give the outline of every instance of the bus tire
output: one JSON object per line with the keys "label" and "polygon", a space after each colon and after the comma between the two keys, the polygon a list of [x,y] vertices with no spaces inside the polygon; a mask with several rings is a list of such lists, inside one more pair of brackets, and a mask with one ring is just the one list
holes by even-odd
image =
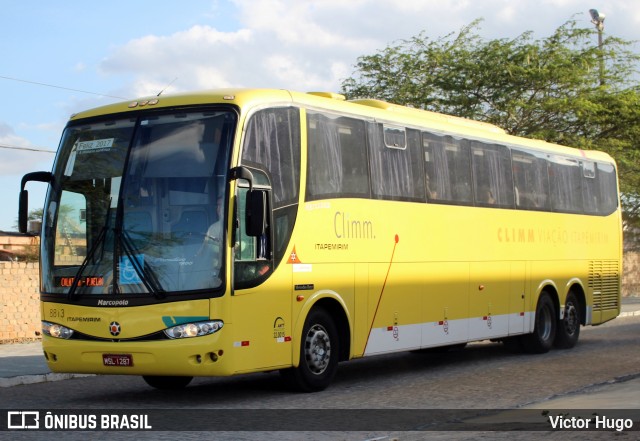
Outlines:
{"label": "bus tire", "polygon": [[289,386],[296,390],[304,392],[314,392],[326,389],[333,379],[337,371],[339,354],[339,340],[336,325],[328,313],[323,308],[314,308],[306,318],[301,340],[300,358],[298,367],[286,369],[281,371],[282,376]]}
{"label": "bus tire", "polygon": [[580,309],[580,305],[574,293],[570,292],[566,297],[564,315],[562,320],[558,320],[557,329],[554,346],[561,349],[568,349],[574,347],[579,338],[581,321]]}
{"label": "bus tire", "polygon": [[548,352],[553,345],[555,339],[557,324],[555,306],[549,294],[544,292],[540,296],[537,305],[535,315],[535,323],[533,333],[522,336],[521,342],[525,351],[529,353],[540,354]]}
{"label": "bus tire", "polygon": [[174,390],[181,389],[185,387],[192,381],[193,377],[189,376],[143,376],[144,381],[150,386],[162,390]]}

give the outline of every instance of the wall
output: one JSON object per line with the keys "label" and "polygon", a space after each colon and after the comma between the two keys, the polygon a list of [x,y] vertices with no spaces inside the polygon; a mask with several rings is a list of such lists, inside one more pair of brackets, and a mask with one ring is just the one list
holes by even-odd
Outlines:
{"label": "wall", "polygon": [[14,262],[0,262],[0,343],[29,340],[39,337],[41,328],[40,321],[39,278],[39,267],[37,263]]}
{"label": "wall", "polygon": [[[0,344],[35,339],[40,337],[39,268],[38,263],[12,262],[0,262]],[[623,296],[640,296],[640,252],[627,252],[624,257]]]}
{"label": "wall", "polygon": [[622,291],[624,296],[640,297],[640,252],[625,252],[623,259],[623,273]]}

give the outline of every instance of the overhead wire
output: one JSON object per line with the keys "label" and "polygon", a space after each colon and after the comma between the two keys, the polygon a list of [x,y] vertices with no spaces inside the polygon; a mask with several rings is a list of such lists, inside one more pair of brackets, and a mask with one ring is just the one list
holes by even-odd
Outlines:
{"label": "overhead wire", "polygon": [[[127,100],[125,98],[113,95],[82,90],[40,82],[22,79],[0,75],[0,79],[19,82],[58,89],[99,96],[123,100]],[[27,151],[40,152],[55,154],[55,150],[51,150],[42,148],[34,147],[14,146],[10,145],[0,144],[0,149],[6,149]]]}
{"label": "overhead wire", "polygon": [[0,148],[4,149],[21,150],[26,151],[41,152],[54,154],[57,153],[53,150],[45,149],[44,148],[30,147],[12,146],[8,145],[0,144]]}
{"label": "overhead wire", "polygon": [[61,86],[54,85],[46,83],[27,80],[11,77],[0,75],[0,79],[2,79],[19,82],[36,85],[53,88],[70,91],[99,96],[112,98],[122,100],[127,100],[127,98],[107,94],[103,93],[99,93],[77,89]]}

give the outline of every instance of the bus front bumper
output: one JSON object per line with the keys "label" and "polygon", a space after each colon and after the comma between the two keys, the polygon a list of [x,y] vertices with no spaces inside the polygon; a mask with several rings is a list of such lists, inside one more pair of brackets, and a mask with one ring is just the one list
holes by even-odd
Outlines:
{"label": "bus front bumper", "polygon": [[229,361],[230,351],[225,350],[220,333],[206,336],[183,339],[156,341],[114,342],[105,342],[70,340],[59,339],[47,336],[43,336],[43,350],[49,367],[53,373],[77,373],[119,375],[156,375],[179,376],[226,376],[234,373],[228,368],[233,364]]}

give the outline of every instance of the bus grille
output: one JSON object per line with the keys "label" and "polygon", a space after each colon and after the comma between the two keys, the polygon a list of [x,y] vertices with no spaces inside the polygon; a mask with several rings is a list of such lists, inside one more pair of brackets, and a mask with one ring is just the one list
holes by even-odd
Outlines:
{"label": "bus grille", "polygon": [[593,307],[594,311],[599,311],[619,308],[620,286],[620,273],[619,262],[615,260],[606,260],[604,261],[591,261],[589,264],[589,271],[588,286],[593,289]]}

